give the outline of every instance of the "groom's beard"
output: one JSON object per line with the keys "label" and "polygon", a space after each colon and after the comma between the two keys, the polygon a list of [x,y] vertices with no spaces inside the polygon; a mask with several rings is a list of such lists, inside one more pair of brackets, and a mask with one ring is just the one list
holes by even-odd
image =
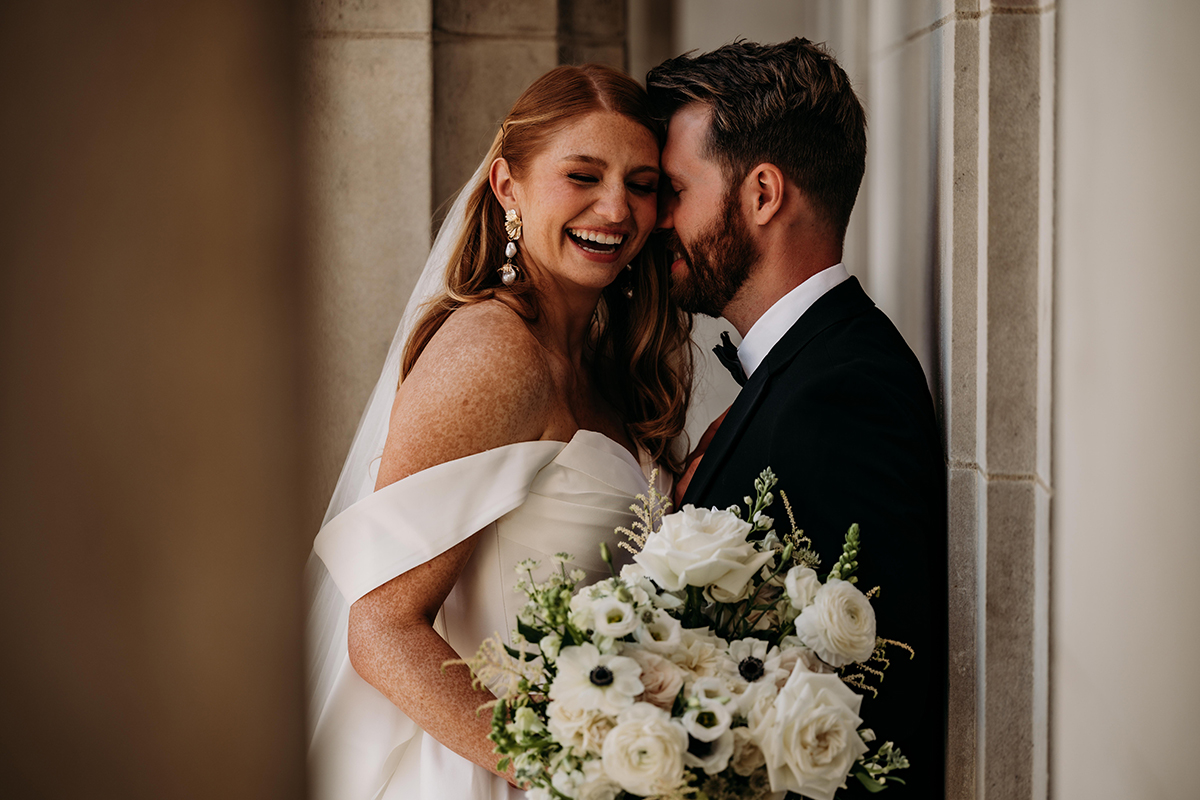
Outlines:
{"label": "groom's beard", "polygon": [[725,198],[720,216],[687,248],[673,230],[668,241],[668,247],[683,256],[687,266],[686,271],[672,274],[672,292],[679,306],[685,311],[718,317],[748,278],[752,267],[760,255],[740,208],[737,192],[729,192]]}

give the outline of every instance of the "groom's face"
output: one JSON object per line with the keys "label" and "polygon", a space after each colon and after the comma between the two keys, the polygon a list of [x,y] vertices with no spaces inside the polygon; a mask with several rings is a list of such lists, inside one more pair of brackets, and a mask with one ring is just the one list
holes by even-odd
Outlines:
{"label": "groom's face", "polygon": [[720,315],[745,282],[758,253],[743,212],[738,187],[727,187],[723,169],[704,154],[709,125],[709,110],[701,104],[691,104],[682,108],[670,120],[667,143],[661,156],[665,180],[659,185],[665,188],[660,199],[659,227],[671,232],[668,244],[676,256],[671,268],[672,293],[682,309],[715,317]]}

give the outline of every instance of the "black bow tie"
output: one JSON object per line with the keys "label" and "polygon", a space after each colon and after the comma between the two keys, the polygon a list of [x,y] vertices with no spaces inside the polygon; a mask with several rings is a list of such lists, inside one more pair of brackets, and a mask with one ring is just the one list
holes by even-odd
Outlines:
{"label": "black bow tie", "polygon": [[728,332],[721,332],[721,343],[713,347],[713,351],[722,365],[728,370],[734,379],[740,386],[745,384],[747,380],[746,374],[738,357],[737,347],[732,344]]}

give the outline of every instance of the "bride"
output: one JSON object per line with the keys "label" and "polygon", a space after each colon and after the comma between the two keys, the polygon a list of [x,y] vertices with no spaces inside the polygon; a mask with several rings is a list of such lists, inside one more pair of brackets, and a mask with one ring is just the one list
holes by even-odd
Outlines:
{"label": "bride", "polygon": [[655,225],[661,127],[652,119],[642,87],[610,67],[558,67],[529,86],[505,119],[485,160],[446,218],[359,429],[310,560],[310,766],[313,797],[353,800],[380,798],[482,800],[522,796],[495,766],[488,715],[476,713],[493,695],[472,688],[466,667],[442,668],[445,661],[473,654],[484,638],[512,630],[524,597],[515,592],[516,564],[530,557],[549,565],[554,553],[566,550],[593,581],[608,575],[597,546],[631,521],[630,504],[654,465],[676,474],[670,443],[682,431],[691,378],[690,319],[669,301],[666,262],[643,247]]}

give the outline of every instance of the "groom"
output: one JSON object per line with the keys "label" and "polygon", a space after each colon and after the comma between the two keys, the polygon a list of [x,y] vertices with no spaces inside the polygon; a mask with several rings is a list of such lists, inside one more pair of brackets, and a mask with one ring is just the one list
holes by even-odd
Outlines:
{"label": "groom", "polygon": [[[943,797],[947,662],[946,625],[947,583],[944,467],[938,427],[922,367],[897,331],[841,263],[844,235],[865,167],[865,116],[845,73],[823,48],[800,38],[774,46],[739,41],[707,54],[674,58],[653,69],[646,78],[651,99],[669,126],[661,163],[671,191],[663,193],[659,227],[671,231],[673,291],[684,309],[727,319],[743,338],[736,353],[726,339],[718,354],[744,386],[732,406],[705,436],[689,465],[682,502],[724,508],[753,493],[753,479],[767,466],[773,469],[796,517],[828,571],[840,555],[844,534],[852,522],[861,525],[859,588],[881,587],[875,606],[879,635],[911,645],[915,658],[895,647],[877,699],[866,695],[861,715],[882,741],[893,740],[913,765],[898,774],[908,785],[891,785],[887,800]],[[771,508],[779,529],[789,526],[781,502]],[[866,796],[862,786],[851,778],[849,797]]]}

